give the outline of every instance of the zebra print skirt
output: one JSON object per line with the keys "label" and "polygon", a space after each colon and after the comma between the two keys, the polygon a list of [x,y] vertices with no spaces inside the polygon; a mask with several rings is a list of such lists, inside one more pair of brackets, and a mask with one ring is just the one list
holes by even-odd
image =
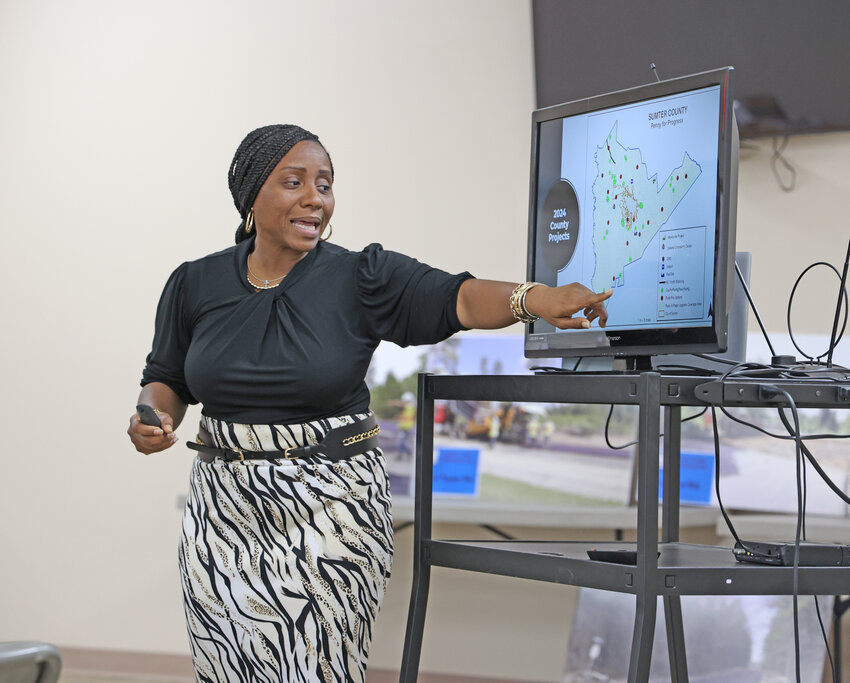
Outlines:
{"label": "zebra print skirt", "polygon": [[[197,680],[205,682],[363,682],[372,631],[390,574],[392,555],[391,501],[384,458],[379,448],[336,462],[320,456],[301,460],[253,460],[235,463],[194,461],[184,517],[179,559],[188,632]],[[358,414],[293,425],[238,425],[204,417],[200,423],[213,437],[215,445],[272,452],[317,442],[329,429],[366,417]]]}

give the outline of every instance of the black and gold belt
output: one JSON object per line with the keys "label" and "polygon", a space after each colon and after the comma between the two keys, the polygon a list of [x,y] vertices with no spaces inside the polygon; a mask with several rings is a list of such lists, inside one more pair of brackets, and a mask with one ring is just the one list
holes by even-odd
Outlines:
{"label": "black and gold belt", "polygon": [[187,442],[188,447],[198,452],[201,460],[208,463],[217,458],[230,462],[261,459],[268,460],[277,460],[281,459],[292,460],[321,455],[335,461],[344,459],[378,447],[378,436],[380,428],[374,415],[369,415],[367,418],[329,430],[319,442],[313,444],[276,451],[249,451],[237,448],[216,447],[204,443],[199,436],[195,442]]}

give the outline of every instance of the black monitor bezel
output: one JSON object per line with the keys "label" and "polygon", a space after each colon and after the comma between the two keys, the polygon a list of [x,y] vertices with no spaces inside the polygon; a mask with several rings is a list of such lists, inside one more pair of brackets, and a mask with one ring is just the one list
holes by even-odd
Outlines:
{"label": "black monitor bezel", "polygon": [[527,271],[529,280],[534,280],[537,219],[537,182],[539,158],[539,131],[542,123],[567,117],[720,85],[720,117],[718,133],[717,203],[716,207],[713,317],[711,326],[641,330],[619,330],[607,333],[597,328],[585,331],[572,331],[566,334],[552,331],[535,332],[534,323],[525,326],[525,356],[531,358],[594,356],[626,357],[659,355],[670,353],[712,353],[726,351],[728,336],[728,310],[733,289],[735,245],[735,217],[737,198],[737,168],[738,136],[732,97],[733,66],[658,82],[536,110],[532,115],[531,174],[530,180]]}

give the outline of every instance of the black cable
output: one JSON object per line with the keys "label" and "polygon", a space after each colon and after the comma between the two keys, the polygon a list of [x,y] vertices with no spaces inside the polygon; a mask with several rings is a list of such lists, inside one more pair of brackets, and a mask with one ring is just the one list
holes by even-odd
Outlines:
{"label": "black cable", "polygon": [[776,354],[760,316],[758,310],[752,297],[744,277],[736,261],[735,263],[735,267],[739,282],[740,283],[765,339],[773,357]]}
{"label": "black cable", "polygon": [[763,554],[751,548],[749,548],[742,542],[737,533],[731,520],[724,507],[720,493],[720,445],[719,432],[717,424],[717,418],[715,406],[711,406],[712,424],[715,454],[714,464],[715,474],[715,493],[718,503],[719,508],[726,524],[737,545],[742,547],[754,555],[762,556]]}
{"label": "black cable", "polygon": [[[694,365],[678,364],[657,364],[654,369],[659,372],[676,371],[684,370],[690,372],[696,372],[707,377],[719,374],[718,371],[705,368]],[[707,359],[711,360],[710,356],[701,356]],[[722,359],[717,358],[718,362],[722,362]],[[698,354],[690,354],[694,356]]]}
{"label": "black cable", "polygon": [[848,243],[847,251],[840,280],[839,290],[830,339],[830,345],[827,358],[827,366],[831,367],[834,350],[838,343],[838,339],[836,335],[842,300],[842,294],[845,301],[845,327],[847,322],[847,294],[846,287],[848,271],[850,267],[850,239]]}
{"label": "black cable", "polygon": [[[850,496],[839,488],[829,477],[821,467],[808,448],[805,444],[801,442],[801,448],[803,453],[827,485],[845,502],[850,506]],[[791,433],[792,427],[788,422],[787,418],[783,413],[779,414],[787,430]]]}
{"label": "black cable", "polygon": [[606,443],[611,450],[621,450],[638,444],[637,440],[618,446],[612,444],[609,438],[609,428],[615,405],[611,404],[609,408],[608,416],[607,416],[604,429],[604,436]]}
{"label": "black cable", "polygon": [[789,379],[804,379],[816,374],[831,375],[822,380],[840,383],[847,382],[850,377],[838,377],[834,375],[844,372],[850,372],[847,368],[839,366],[828,367],[824,364],[813,360],[811,363],[802,363],[790,368],[773,366],[750,362],[744,363],[738,363],[736,367],[731,368],[722,375],[722,379],[733,377],[749,379],[764,377],[779,377]]}
{"label": "black cable", "polygon": [[[789,436],[773,433],[766,429],[735,416],[729,412],[727,408],[720,406],[720,410],[729,418],[735,422],[751,428],[773,438],[781,440],[794,440],[793,434]],[[850,434],[819,433],[819,434],[804,435],[803,440],[844,439],[850,438]]]}
{"label": "black cable", "polygon": [[[779,409],[779,415],[788,432],[795,435],[795,458],[799,474],[802,461],[802,472],[805,479],[805,465],[801,453],[805,455],[822,479],[841,499],[850,504],[850,498],[829,478],[803,442],[800,432],[798,414],[792,396],[784,392],[792,407],[795,423],[793,430],[783,410]],[[831,368],[833,352],[846,328],[848,317],[848,296],[845,285],[850,258],[850,240],[841,278],[826,366]],[[781,156],[788,139],[787,135],[780,146],[774,138],[774,156],[771,163],[772,169],[783,191],[792,191],[796,178],[796,170]],[[798,534],[795,544],[794,577],[794,604],[795,660],[797,681],[800,682],[799,636],[798,629],[797,599],[799,556],[799,533],[804,531],[805,502],[798,511]],[[730,531],[738,544],[742,545],[722,504],[719,485],[720,471],[719,460],[720,456],[719,437],[715,409],[712,405],[712,415],[715,446],[715,490],[721,512]],[[772,355],[776,354],[739,266],[734,262],[737,275]],[[819,607],[817,594],[814,598],[816,612],[829,661],[834,683],[838,683],[840,673],[836,670]],[[797,345],[792,333],[790,319],[793,294],[805,270],[795,283],[789,298],[787,313],[788,330],[795,348],[811,360]],[[778,158],[791,173],[792,184],[788,187],[783,184],[775,165]],[[835,336],[843,294],[845,308],[845,318],[840,334]],[[733,368],[723,375],[722,381],[740,368]],[[721,408],[725,414],[737,422],[746,423],[731,416],[726,410]],[[754,425],[748,425],[767,433]],[[798,488],[801,481],[798,475]]]}
{"label": "black cable", "polygon": [[[846,328],[848,320],[848,312],[850,306],[846,289],[840,284],[838,298],[836,306],[836,313],[834,317],[832,334],[830,340],[830,347],[827,353],[828,361],[827,366],[831,365],[832,354]],[[750,306],[756,318],[764,338],[773,356],[777,356],[768,334],[762,322],[760,315],[738,264],[735,261],[735,267],[738,278]],[[790,335],[795,348],[806,357],[815,362],[811,357],[801,350],[794,339],[790,323],[790,313],[794,292],[800,280],[806,272],[817,264],[813,264],[803,271],[796,281],[789,298],[787,313],[787,324]],[[850,242],[849,240],[847,255],[845,259],[844,273],[840,274],[831,264],[822,263],[834,270],[839,277],[842,284],[846,281],[846,274],[850,257]],[[840,334],[836,336],[837,321],[840,315],[840,306],[843,293],[845,308],[845,317]],[[781,148],[778,153],[781,157]]]}
{"label": "black cable", "polygon": [[723,504],[720,492],[720,442],[716,411],[714,406],[711,406],[712,421],[715,455],[714,470],[715,478],[715,494],[718,502],[718,506],[726,524],[728,529],[736,542],[736,546],[739,546],[755,557],[769,558],[770,556],[763,553],[753,547],[749,546],[741,540]]}
{"label": "black cable", "polygon": [[566,369],[552,366],[532,366],[528,369],[536,373],[547,374],[569,374],[574,371]]}
{"label": "black cable", "polygon": [[[604,436],[606,443],[611,450],[621,450],[638,444],[639,442],[635,440],[622,445],[613,445],[609,438],[609,428],[615,405],[616,404],[610,404],[608,415],[606,419],[604,431]],[[683,418],[679,421],[683,423],[697,418],[703,415],[708,410],[708,405],[699,412],[686,418]],[[665,433],[661,432],[658,437],[663,437]]]}
{"label": "black cable", "polygon": [[694,356],[707,360],[718,363],[731,365],[735,365],[739,364],[739,361],[735,361],[708,354],[696,353],[695,352]]}
{"label": "black cable", "polygon": [[708,406],[704,408],[699,412],[686,418],[681,419],[682,423],[695,419],[703,415],[707,412]]}
{"label": "black cable", "polygon": [[[813,467],[821,478],[835,494],[850,506],[850,496],[835,484],[819,464],[806,445],[802,443],[802,451]],[[780,416],[786,429],[791,436],[776,435],[761,428],[756,425],[735,417],[729,413],[725,408],[721,407],[720,410],[729,418],[738,423],[746,426],[778,439],[789,439],[794,438],[793,433],[793,428],[787,420],[784,413],[780,412]],[[846,435],[814,435],[804,437],[805,440],[816,438],[846,438]]]}
{"label": "black cable", "polygon": [[509,534],[494,526],[487,524],[481,524],[480,527],[488,531],[489,531],[501,539],[511,541],[516,540],[516,537]]}
{"label": "black cable", "polygon": [[[766,387],[773,390],[775,395],[782,395],[787,400],[794,419],[794,426],[790,424],[782,407],[778,407],[778,412],[782,421],[789,433],[795,436],[795,456],[797,491],[797,520],[792,584],[794,640],[795,644],[795,665],[796,681],[800,683],[799,613],[798,605],[799,589],[799,563],[801,540],[806,539],[805,518],[807,494],[807,484],[804,454],[822,477],[844,500],[848,500],[847,496],[837,488],[825,474],[804,444],[799,425],[799,414],[793,398],[788,392],[775,387]],[[715,453],[715,492],[721,513],[730,532],[738,545],[754,555],[762,555],[741,541],[723,505],[720,493],[720,443],[716,409],[712,405],[713,430]],[[815,595],[815,606],[827,654],[829,658],[834,680],[836,675],[828,640]],[[736,419],[735,421],[754,427],[756,426]]]}
{"label": "black cable", "polygon": [[828,637],[822,617],[818,601],[818,595],[813,595],[816,613],[822,636],[825,644],[827,656],[830,664],[831,676],[833,683],[838,683],[838,679],[837,677]]}
{"label": "black cable", "polygon": [[[806,516],[807,506],[807,474],[806,461],[802,454],[802,450],[800,447],[799,452],[794,454],[799,456],[801,465],[802,479],[802,491],[803,495],[802,502],[802,540],[807,540]],[[795,440],[795,445],[798,441],[801,446],[802,444],[802,435],[800,438]],[[781,413],[784,411],[781,407],[777,410]]]}
{"label": "black cable", "polygon": [[850,369],[843,366],[833,364],[831,367],[819,361],[812,361],[810,362],[801,362],[790,368],[777,368],[781,375],[791,379],[803,377],[804,378],[819,374],[832,375],[823,379],[829,381],[846,383],[850,379],[850,375],[846,374],[840,378],[834,375],[841,373],[850,373]]}
{"label": "black cable", "polygon": [[764,364],[752,362],[742,362],[737,364],[721,375],[720,380],[724,381],[731,376],[738,376],[740,371],[746,370],[752,372],[759,372],[776,371],[776,369],[769,366],[765,366]]}
{"label": "black cable", "polygon": [[[844,307],[845,310],[844,321],[840,332],[835,339],[834,343],[830,342],[830,349],[818,356],[811,356],[801,349],[794,336],[791,326],[791,310],[794,296],[799,283],[808,271],[818,266],[824,266],[833,270],[840,280],[843,278],[836,267],[826,262],[820,261],[811,264],[801,272],[792,288],[787,307],[786,316],[786,322],[789,335],[794,346],[802,355],[811,361],[819,360],[824,357],[829,355],[830,350],[836,346],[844,334],[848,320],[848,296],[846,290],[843,291]],[[840,304],[842,297],[842,293],[840,290],[838,306],[840,310]],[[839,316],[836,316],[835,321],[836,325]]]}

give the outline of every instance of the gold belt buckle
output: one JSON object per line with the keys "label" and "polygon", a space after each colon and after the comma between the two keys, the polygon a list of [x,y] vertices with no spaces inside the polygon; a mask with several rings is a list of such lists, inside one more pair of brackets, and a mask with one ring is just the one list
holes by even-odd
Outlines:
{"label": "gold belt buckle", "polygon": [[284,449],[282,458],[288,460],[293,460],[297,459],[297,457],[291,455],[291,451],[295,450],[297,448],[295,447],[291,447]]}
{"label": "gold belt buckle", "polygon": [[238,448],[232,448],[231,450],[238,454],[239,457],[236,459],[234,459],[234,461],[239,462],[243,462],[245,459],[244,454],[242,450]]}

